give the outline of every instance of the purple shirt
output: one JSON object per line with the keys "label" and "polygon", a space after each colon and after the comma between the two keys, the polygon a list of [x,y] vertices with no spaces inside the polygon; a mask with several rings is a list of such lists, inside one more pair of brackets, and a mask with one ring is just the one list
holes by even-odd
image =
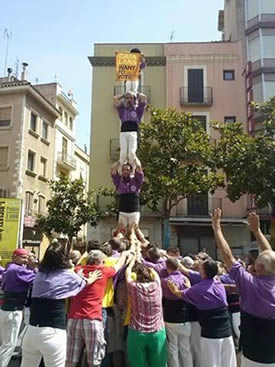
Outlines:
{"label": "purple shirt", "polygon": [[235,283],[235,281],[228,275],[230,274],[221,274],[223,275],[219,276],[220,279],[223,284],[229,284],[234,285]]}
{"label": "purple shirt", "polygon": [[193,285],[200,283],[202,280],[201,276],[199,272],[190,270],[189,273],[189,278],[192,286]]}
{"label": "purple shirt", "polygon": [[27,292],[29,287],[33,281],[35,277],[35,273],[34,271],[29,269],[22,265],[19,265],[15,263],[10,263],[5,270],[2,275],[2,288],[4,292],[8,292],[19,293]]}
{"label": "purple shirt", "polygon": [[241,302],[240,303],[241,309],[245,312],[257,317],[267,319],[275,319],[275,276],[257,276],[250,273],[246,271],[240,263],[236,262],[232,267],[229,274],[232,279],[234,279],[238,288]]}
{"label": "purple shirt", "polygon": [[142,261],[144,265],[153,269],[160,275],[163,270],[166,270],[166,260],[164,259],[159,259],[158,262],[154,263],[150,261],[143,259],[142,260]]}
{"label": "purple shirt", "polygon": [[133,121],[137,123],[140,123],[141,120],[143,115],[146,104],[141,102],[139,102],[139,104],[135,106],[129,107],[131,108],[125,107],[123,103],[118,107],[118,111],[120,119],[122,124],[126,121]]}
{"label": "purple shirt", "polygon": [[39,271],[36,275],[33,285],[32,298],[40,298],[59,299],[63,299],[77,295],[86,285],[86,281],[84,280],[78,275],[71,270],[65,269],[47,273]]}
{"label": "purple shirt", "polygon": [[169,289],[167,284],[168,280],[170,280],[174,282],[181,291],[186,289],[185,282],[185,276],[179,271],[175,271],[169,275],[166,269],[164,269],[160,274],[162,288],[163,296],[164,297],[169,300],[179,300],[179,298],[173,294],[171,292]]}
{"label": "purple shirt", "polygon": [[119,173],[112,175],[113,182],[115,186],[118,193],[121,194],[132,193],[132,194],[141,192],[140,191],[141,187],[144,177],[144,175],[142,171],[135,171],[135,175],[134,176],[130,176],[127,180],[123,178],[122,177]]}
{"label": "purple shirt", "polygon": [[181,292],[184,300],[196,306],[200,310],[210,310],[224,307],[228,306],[226,298],[226,292],[224,287],[220,281],[216,278],[210,279],[202,279],[201,282]]}

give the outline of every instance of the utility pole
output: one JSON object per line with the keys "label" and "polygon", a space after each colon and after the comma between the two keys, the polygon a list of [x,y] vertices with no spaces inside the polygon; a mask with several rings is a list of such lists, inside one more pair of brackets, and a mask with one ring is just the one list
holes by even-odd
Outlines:
{"label": "utility pole", "polygon": [[174,41],[174,33],[176,32],[172,31],[170,35],[170,39],[169,37],[171,43],[172,42]]}
{"label": "utility pole", "polygon": [[12,33],[8,31],[7,27],[4,31],[4,39],[6,39],[6,53],[5,57],[4,72],[4,77],[6,76],[7,66],[8,57],[9,43],[11,39],[12,35]]}

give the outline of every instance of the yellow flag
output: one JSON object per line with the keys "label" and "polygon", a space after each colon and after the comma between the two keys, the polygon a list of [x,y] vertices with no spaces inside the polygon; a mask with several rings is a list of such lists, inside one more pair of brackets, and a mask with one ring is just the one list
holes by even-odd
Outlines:
{"label": "yellow flag", "polygon": [[21,206],[21,199],[14,199],[0,198],[0,255],[2,258],[2,262],[5,266],[6,263],[11,261],[11,257],[13,252],[18,246],[19,228],[20,224]]}
{"label": "yellow flag", "polygon": [[116,80],[119,81],[135,81],[139,79],[140,66],[141,60],[141,54],[139,53],[120,52],[116,52]]}

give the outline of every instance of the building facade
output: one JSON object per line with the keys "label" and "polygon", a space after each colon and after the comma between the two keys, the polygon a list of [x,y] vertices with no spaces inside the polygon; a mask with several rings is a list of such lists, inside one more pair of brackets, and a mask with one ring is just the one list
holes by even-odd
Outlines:
{"label": "building facade", "polygon": [[59,112],[53,104],[47,99],[32,85],[25,78],[25,73],[22,73],[22,80],[18,80],[10,77],[0,79],[0,197],[12,197],[22,199],[24,208],[24,214],[21,239],[25,247],[29,247],[35,251],[39,257],[45,249],[46,243],[45,241],[41,243],[41,237],[35,228],[35,219],[37,214],[45,214],[46,208],[46,203],[50,198],[50,193],[48,181],[53,179],[53,168],[55,145],[55,121],[59,115]]}
{"label": "building facade", "polygon": [[[183,43],[127,45],[123,44],[107,44],[95,45],[94,56],[89,58],[93,68],[92,103],[91,140],[90,187],[94,189],[101,187],[112,187],[110,176],[110,166],[112,162],[118,159],[119,141],[119,120],[116,109],[113,107],[112,96],[124,93],[124,85],[115,82],[115,50],[127,51],[134,47],[139,47],[146,56],[147,65],[141,79],[141,89],[149,98],[150,104],[155,107],[172,107],[182,111],[191,112],[196,118],[201,120],[211,137],[216,138],[210,127],[210,120],[214,119],[231,123],[238,121],[246,122],[246,112],[245,79],[242,75],[244,62],[241,42],[212,42],[208,43]],[[224,191],[218,190],[214,196],[196,197],[182,201],[173,212],[170,221],[172,232],[171,243],[176,244],[181,248],[182,252],[196,252],[204,248],[216,257],[214,241],[212,233],[209,212],[216,207],[223,207],[225,229],[234,246],[234,253],[242,255],[250,237],[244,221],[246,214],[247,206],[245,197],[235,204],[226,199]],[[140,226],[153,242],[161,243],[161,226],[160,217],[143,208]],[[96,230],[90,230],[88,237],[94,237],[102,241],[109,238],[112,230],[116,225],[117,218],[107,215]],[[151,117],[146,113],[144,119],[145,123]],[[104,201],[100,206],[104,208]]]}

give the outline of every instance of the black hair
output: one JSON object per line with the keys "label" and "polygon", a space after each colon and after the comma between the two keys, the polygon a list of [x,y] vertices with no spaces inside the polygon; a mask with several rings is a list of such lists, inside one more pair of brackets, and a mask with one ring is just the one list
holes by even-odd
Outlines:
{"label": "black hair", "polygon": [[121,240],[115,238],[111,238],[108,242],[111,246],[113,250],[118,251],[120,250],[121,244]]}
{"label": "black hair", "polygon": [[110,257],[112,254],[112,246],[107,242],[106,242],[102,244],[99,249],[108,257]]}
{"label": "black hair", "polygon": [[136,48],[134,48],[130,50],[130,53],[141,53],[140,49]]}
{"label": "black hair", "polygon": [[168,253],[169,252],[175,255],[180,254],[180,249],[176,246],[170,246],[168,247],[166,252]]}
{"label": "black hair", "polygon": [[54,242],[49,245],[40,264],[39,269],[40,272],[51,272],[62,269],[67,269],[71,267],[71,266],[68,255],[66,255],[65,250],[65,246],[59,242]]}
{"label": "black hair", "polygon": [[124,163],[122,166],[122,167],[125,166],[129,166],[131,171],[133,170],[133,168],[131,164],[127,162],[128,163]]}
{"label": "black hair", "polygon": [[101,245],[99,241],[95,240],[92,240],[88,241],[87,247],[87,251],[88,253],[92,250],[99,250]]}
{"label": "black hair", "polygon": [[161,256],[160,249],[155,246],[153,247],[151,247],[148,251],[148,255],[151,261],[155,262],[161,258]]}
{"label": "black hair", "polygon": [[203,262],[203,268],[207,278],[213,278],[217,275],[218,271],[218,266],[217,262],[213,260],[213,259],[209,257],[208,259]]}
{"label": "black hair", "polygon": [[152,274],[150,268],[144,265],[145,264],[136,263],[135,267],[134,267],[137,278],[136,281],[140,283],[145,283],[152,282]]}

